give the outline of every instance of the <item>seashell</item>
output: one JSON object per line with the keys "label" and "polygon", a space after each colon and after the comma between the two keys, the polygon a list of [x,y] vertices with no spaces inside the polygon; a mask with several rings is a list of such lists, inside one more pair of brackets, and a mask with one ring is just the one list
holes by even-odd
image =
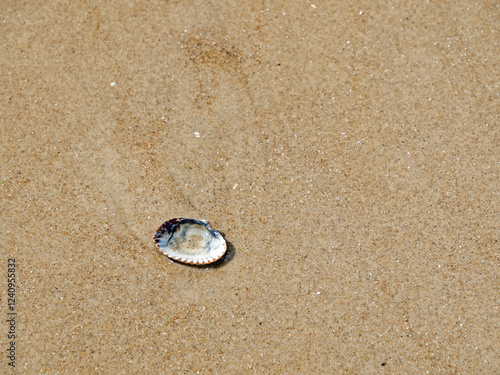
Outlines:
{"label": "seashell", "polygon": [[222,235],[210,227],[210,222],[184,218],[176,218],[167,221],[160,226],[154,235],[155,244],[160,252],[170,258],[183,263],[202,265],[212,263],[216,261],[222,257],[226,251],[226,242]]}

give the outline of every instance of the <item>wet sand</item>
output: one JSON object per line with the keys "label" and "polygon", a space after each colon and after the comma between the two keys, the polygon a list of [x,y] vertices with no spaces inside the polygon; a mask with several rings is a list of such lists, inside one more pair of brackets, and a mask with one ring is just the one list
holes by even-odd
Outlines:
{"label": "wet sand", "polygon": [[[495,1],[414,2],[253,2],[230,1],[139,2],[55,2],[45,5],[27,2],[3,2],[0,12],[1,242],[1,372],[25,374],[341,374],[491,374],[500,373],[499,260],[499,94],[499,10]],[[164,221],[177,217],[206,219],[227,238],[231,252],[217,267],[194,267],[171,262],[156,250],[151,236]],[[7,260],[15,258],[15,369],[9,367]]]}

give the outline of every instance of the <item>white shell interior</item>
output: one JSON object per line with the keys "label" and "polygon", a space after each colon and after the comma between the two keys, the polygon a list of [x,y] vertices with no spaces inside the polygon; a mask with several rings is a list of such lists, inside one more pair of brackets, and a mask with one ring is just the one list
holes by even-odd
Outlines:
{"label": "white shell interior", "polygon": [[170,258],[186,263],[199,264],[207,264],[213,262],[222,257],[226,250],[226,242],[222,236],[218,232],[211,229],[209,224],[194,222],[182,222],[177,225],[172,233],[166,233],[156,237],[157,245],[158,249]]}

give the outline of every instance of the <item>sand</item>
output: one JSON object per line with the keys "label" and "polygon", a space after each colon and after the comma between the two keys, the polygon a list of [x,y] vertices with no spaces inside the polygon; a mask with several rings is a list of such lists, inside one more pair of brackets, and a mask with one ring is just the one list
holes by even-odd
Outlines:
{"label": "sand", "polygon": [[[1,344],[0,373],[31,374],[500,374],[499,259],[499,10],[497,1],[200,1],[139,1],[133,2],[102,1],[3,2],[0,11],[0,164]],[[230,255],[215,267],[196,267],[173,263],[157,251],[151,237],[164,221],[177,217],[209,220],[230,244]],[[14,305],[8,303],[8,261],[15,258]],[[14,359],[8,357],[11,340],[14,344]],[[13,327],[16,339],[7,339]]]}

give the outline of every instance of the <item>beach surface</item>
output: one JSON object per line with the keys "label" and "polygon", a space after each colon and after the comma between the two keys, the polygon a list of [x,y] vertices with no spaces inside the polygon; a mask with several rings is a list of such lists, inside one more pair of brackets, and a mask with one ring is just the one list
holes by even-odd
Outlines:
{"label": "beach surface", "polygon": [[[499,116],[500,12],[497,1],[223,1],[99,1],[3,2],[0,11],[0,209],[0,320],[1,374],[500,374]],[[229,252],[216,266],[197,267],[172,262],[155,248],[153,234],[164,221],[179,217],[207,220],[227,238]]]}

